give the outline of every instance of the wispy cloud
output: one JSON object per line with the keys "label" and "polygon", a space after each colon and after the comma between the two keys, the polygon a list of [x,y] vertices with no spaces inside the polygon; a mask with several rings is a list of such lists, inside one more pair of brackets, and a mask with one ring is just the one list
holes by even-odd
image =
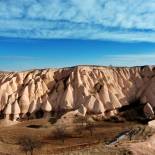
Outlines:
{"label": "wispy cloud", "polygon": [[107,65],[122,66],[132,66],[147,65],[154,65],[155,61],[155,55],[154,53],[151,53],[147,54],[130,54],[114,55],[107,55],[98,62],[102,65]]}
{"label": "wispy cloud", "polygon": [[110,40],[129,41],[144,41],[155,42],[155,0],[127,0],[66,0],[68,1],[60,0],[18,0],[14,1],[10,0],[0,0],[0,36],[9,37],[36,38],[68,38],[91,39],[97,39],[102,40],[106,39]]}

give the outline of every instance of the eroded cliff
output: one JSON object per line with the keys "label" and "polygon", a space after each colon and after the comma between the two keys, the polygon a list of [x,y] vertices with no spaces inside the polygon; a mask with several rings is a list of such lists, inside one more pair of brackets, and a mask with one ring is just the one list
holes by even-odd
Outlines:
{"label": "eroded cliff", "polygon": [[46,118],[47,117],[51,116],[51,112],[58,112],[68,110],[78,110],[81,114],[85,115],[85,113],[101,114],[105,117],[116,115],[121,107],[128,105],[135,100],[139,100],[141,102],[138,104],[148,104],[145,108],[145,112],[152,111],[155,106],[155,69],[153,66],[135,67],[130,68],[126,67],[117,68],[113,67],[81,66],[74,67],[61,69],[51,69],[35,70],[20,72],[0,72],[0,107],[1,113],[4,118],[14,120],[18,118],[26,118],[28,115],[35,118],[37,112],[41,110]]}

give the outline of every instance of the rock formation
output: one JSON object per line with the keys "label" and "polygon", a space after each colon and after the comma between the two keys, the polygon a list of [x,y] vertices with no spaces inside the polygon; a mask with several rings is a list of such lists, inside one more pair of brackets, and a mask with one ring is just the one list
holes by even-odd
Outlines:
{"label": "rock formation", "polygon": [[35,70],[20,72],[0,72],[0,109],[5,119],[10,119],[15,120],[18,118],[27,118],[27,113],[31,117],[35,117],[35,113],[40,110],[42,111],[45,118],[50,116],[51,112],[70,111],[79,111],[83,116],[87,113],[98,114],[102,114],[106,118],[117,114],[120,108],[124,106],[128,105],[135,100],[140,100],[139,104],[144,104],[149,103],[144,108],[144,110],[147,114],[151,112],[151,116],[153,114],[153,110],[155,106],[155,66],[131,67],[113,67],[87,66],[77,66],[75,67],[59,69],[51,69]]}

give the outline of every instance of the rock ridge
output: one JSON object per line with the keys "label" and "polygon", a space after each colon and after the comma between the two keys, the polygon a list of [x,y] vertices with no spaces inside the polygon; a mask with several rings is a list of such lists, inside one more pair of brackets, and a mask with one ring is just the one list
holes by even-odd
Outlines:
{"label": "rock ridge", "polygon": [[1,114],[5,119],[16,120],[19,118],[26,118],[29,116],[35,118],[38,111],[43,111],[43,117],[48,118],[52,112],[57,112],[68,110],[80,111],[84,116],[86,112],[88,113],[97,114],[101,114],[105,117],[115,116],[119,111],[121,107],[128,105],[135,100],[139,99],[140,103],[138,104],[147,104],[145,110],[149,108],[147,111],[153,110],[155,106],[155,66],[118,67],[112,67],[92,66],[83,65],[71,67],[58,69],[39,69],[20,72],[0,72],[0,108]]}

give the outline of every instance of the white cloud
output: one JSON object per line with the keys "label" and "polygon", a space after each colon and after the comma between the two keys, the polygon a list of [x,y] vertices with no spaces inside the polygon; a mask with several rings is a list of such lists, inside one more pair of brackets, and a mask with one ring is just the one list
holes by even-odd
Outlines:
{"label": "white cloud", "polygon": [[60,0],[18,0],[14,1],[10,0],[0,0],[0,36],[9,37],[44,38],[68,38],[91,39],[98,39],[100,40],[105,39],[125,41],[148,41],[155,42],[155,1],[153,0],[146,1],[146,0],[92,0],[66,0],[68,1]]}

